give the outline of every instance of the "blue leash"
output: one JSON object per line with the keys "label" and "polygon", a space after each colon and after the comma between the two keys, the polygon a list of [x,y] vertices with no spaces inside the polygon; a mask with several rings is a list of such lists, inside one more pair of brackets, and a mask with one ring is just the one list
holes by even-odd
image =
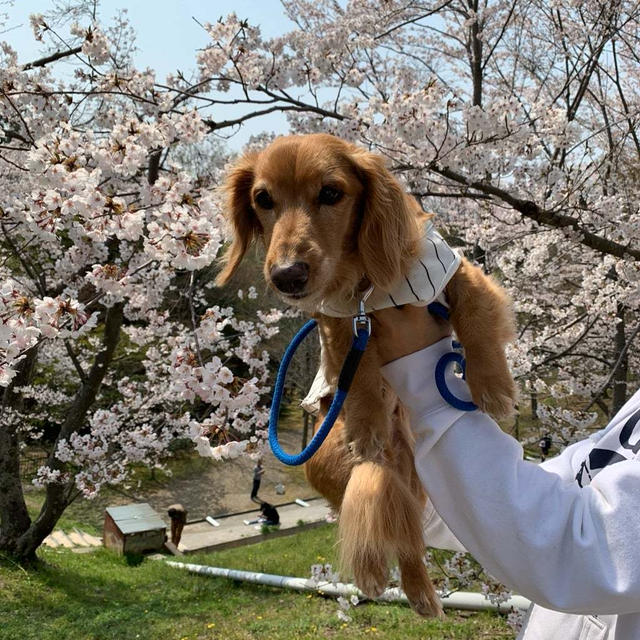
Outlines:
{"label": "blue leash", "polygon": [[292,466],[303,464],[313,456],[324,441],[340,412],[370,335],[370,328],[359,328],[353,340],[352,345],[343,365],[339,378],[337,388],[328,412],[321,426],[305,449],[298,454],[293,455],[285,452],[280,446],[277,435],[277,425],[281,401],[287,370],[291,360],[298,346],[304,339],[317,325],[316,320],[309,320],[299,331],[293,339],[286,350],[281,362],[276,380],[270,414],[269,427],[269,442],[274,455],[283,463]]}
{"label": "blue leash", "polygon": [[[288,454],[281,448],[277,434],[277,427],[286,374],[291,361],[298,347],[307,336],[317,325],[316,320],[309,320],[298,332],[287,347],[280,365],[275,383],[268,429],[270,446],[276,458],[285,464],[295,466],[305,463],[315,454],[324,441],[339,415],[371,333],[370,321],[364,312],[364,299],[360,305],[360,312],[354,319],[354,338],[340,373],[336,390],[328,412],[322,424],[305,449],[297,454]],[[464,360],[461,354],[453,352],[442,356],[436,367],[435,376],[437,387],[442,397],[451,405],[460,410],[473,411],[478,407],[472,402],[461,400],[452,394],[446,385],[445,374],[448,365],[454,362],[460,365],[464,373]],[[428,305],[428,311],[448,320],[448,311],[444,305],[436,302]]]}

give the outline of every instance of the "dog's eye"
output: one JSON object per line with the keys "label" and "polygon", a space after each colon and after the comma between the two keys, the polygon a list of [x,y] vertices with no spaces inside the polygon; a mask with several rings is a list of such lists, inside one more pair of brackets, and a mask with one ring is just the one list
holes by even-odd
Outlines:
{"label": "dog's eye", "polygon": [[269,193],[265,190],[261,190],[255,194],[254,198],[257,205],[262,209],[268,210],[273,209],[274,203]]}
{"label": "dog's eye", "polygon": [[331,186],[323,186],[319,193],[318,199],[320,204],[325,205],[333,205],[337,203],[343,196],[343,192],[336,188]]}

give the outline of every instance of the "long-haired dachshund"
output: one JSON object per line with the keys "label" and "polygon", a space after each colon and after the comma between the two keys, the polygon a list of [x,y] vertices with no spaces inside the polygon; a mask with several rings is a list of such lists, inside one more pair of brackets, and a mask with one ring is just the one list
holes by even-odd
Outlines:
{"label": "long-haired dachshund", "polygon": [[[369,284],[384,291],[405,274],[416,257],[427,216],[387,169],[381,157],[327,134],[280,137],[262,151],[243,155],[231,170],[226,181],[227,213],[235,235],[216,283],[227,283],[253,242],[260,239],[265,245],[264,277],[283,300],[317,318],[321,335],[327,378],[334,385],[352,340],[351,319],[330,317],[317,311],[326,299],[356,299]],[[402,587],[412,606],[421,615],[442,615],[439,600],[425,568],[421,519],[426,497],[413,464],[413,442],[406,412],[381,375],[375,327],[346,400],[341,418],[319,451],[306,465],[307,480],[339,510],[339,531],[342,565],[352,571],[358,588],[371,597],[379,596],[388,582],[389,562],[396,558],[400,569]],[[467,363],[466,376],[475,404],[496,417],[511,414],[516,395],[503,347],[515,335],[511,306],[504,292],[480,270],[463,259],[445,290],[452,325],[464,349]],[[330,400],[324,399],[321,420]]]}

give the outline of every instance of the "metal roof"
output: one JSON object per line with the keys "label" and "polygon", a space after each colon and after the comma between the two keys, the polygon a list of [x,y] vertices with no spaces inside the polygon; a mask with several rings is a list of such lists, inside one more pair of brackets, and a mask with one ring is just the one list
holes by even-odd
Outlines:
{"label": "metal roof", "polygon": [[157,512],[147,503],[140,503],[114,507],[107,507],[106,511],[110,516],[123,534],[128,534],[152,530],[162,529],[166,529],[166,525]]}

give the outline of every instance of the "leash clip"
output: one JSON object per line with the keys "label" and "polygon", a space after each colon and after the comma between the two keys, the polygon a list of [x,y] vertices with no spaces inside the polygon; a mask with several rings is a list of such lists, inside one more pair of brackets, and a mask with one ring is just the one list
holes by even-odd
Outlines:
{"label": "leash clip", "polygon": [[359,327],[363,327],[369,336],[371,333],[371,321],[365,310],[365,303],[373,291],[375,285],[371,284],[364,292],[358,304],[358,313],[353,318],[353,332],[355,337],[359,337],[358,331]]}

